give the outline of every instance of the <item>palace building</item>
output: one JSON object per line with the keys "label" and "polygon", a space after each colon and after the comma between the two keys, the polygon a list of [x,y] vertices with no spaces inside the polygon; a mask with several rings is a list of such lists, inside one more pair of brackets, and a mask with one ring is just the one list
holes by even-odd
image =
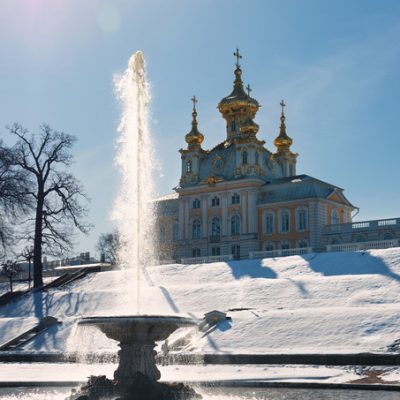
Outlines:
{"label": "palace building", "polygon": [[186,146],[180,150],[182,170],[179,184],[175,189],[175,193],[157,200],[158,220],[158,237],[162,259],[181,259],[228,255],[236,259],[245,258],[256,251],[272,252],[276,250],[303,249],[324,250],[327,244],[341,243],[340,235],[326,235],[326,226],[335,226],[352,222],[352,214],[356,209],[344,195],[341,188],[304,174],[297,174],[297,154],[292,151],[293,140],[286,131],[285,103],[281,101],[280,129],[274,141],[275,149],[271,151],[265,147],[265,141],[260,137],[259,128],[255,120],[261,104],[250,96],[250,86],[244,87],[240,62],[241,56],[237,50],[234,54],[237,58],[232,92],[218,103],[218,109],[226,123],[226,139],[211,149],[203,149],[202,144],[204,137],[198,127],[196,104],[197,100],[194,96],[191,129],[185,136]]}

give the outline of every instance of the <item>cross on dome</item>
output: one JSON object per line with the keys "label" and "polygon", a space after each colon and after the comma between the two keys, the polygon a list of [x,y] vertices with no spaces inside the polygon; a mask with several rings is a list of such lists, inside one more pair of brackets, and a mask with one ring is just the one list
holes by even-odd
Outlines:
{"label": "cross on dome", "polygon": [[198,101],[196,97],[197,96],[193,96],[191,99],[191,100],[193,103],[193,110],[196,110],[196,103],[198,103]]}
{"label": "cross on dome", "polygon": [[246,88],[246,89],[248,93],[248,95],[249,97],[252,90],[250,86],[250,84],[248,84]]}
{"label": "cross on dome", "polygon": [[232,54],[236,57],[237,61],[236,60],[236,65],[239,69],[240,65],[240,63],[239,62],[242,57],[242,55],[240,53],[238,48],[235,50],[237,51]]}
{"label": "cross on dome", "polygon": [[284,114],[284,107],[286,107],[286,105],[284,101],[285,100],[281,100],[280,104],[282,108],[282,114]]}

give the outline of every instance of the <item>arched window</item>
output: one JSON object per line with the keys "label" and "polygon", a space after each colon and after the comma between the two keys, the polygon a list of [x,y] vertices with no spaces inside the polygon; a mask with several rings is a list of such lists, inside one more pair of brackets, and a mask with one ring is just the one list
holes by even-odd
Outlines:
{"label": "arched window", "polygon": [[291,231],[290,230],[290,215],[288,210],[281,210],[280,213],[280,232],[284,232],[283,233]]}
{"label": "arched window", "polygon": [[240,227],[240,219],[239,215],[236,214],[231,217],[231,235],[236,236],[236,235],[240,235],[241,230]]}
{"label": "arched window", "polygon": [[232,120],[234,121],[231,121],[231,131],[235,132],[236,130],[236,121]]}
{"label": "arched window", "polygon": [[216,196],[213,198],[212,199],[211,203],[212,207],[219,207],[220,203],[220,201],[218,197]]}
{"label": "arched window", "polygon": [[242,154],[242,163],[243,165],[247,165],[248,161],[248,155],[247,151],[244,151]]}
{"label": "arched window", "polygon": [[187,173],[191,173],[192,171],[192,161],[190,160],[188,160],[186,164],[186,171]]}
{"label": "arched window", "polygon": [[265,243],[264,248],[265,251],[273,251],[274,249],[274,245],[272,241],[269,241]]}
{"label": "arched window", "polygon": [[192,229],[192,238],[195,239],[200,239],[201,235],[201,224],[200,222],[197,218],[193,220]]}
{"label": "arched window", "polygon": [[200,200],[198,199],[194,199],[193,202],[193,209],[199,209],[200,207]]}
{"label": "arched window", "polygon": [[304,231],[308,229],[308,214],[307,209],[303,208],[302,208],[296,210],[296,220],[297,230],[300,231]]}
{"label": "arched window", "polygon": [[259,154],[257,151],[255,154],[255,164],[258,165],[259,163]]}
{"label": "arched window", "polygon": [[300,248],[307,248],[308,246],[308,241],[304,239],[300,239],[298,242],[297,247]]}
{"label": "arched window", "polygon": [[272,234],[274,231],[274,215],[272,211],[270,211],[265,214],[265,234]]}
{"label": "arched window", "polygon": [[231,203],[234,204],[240,204],[240,198],[239,194],[236,193],[232,195]]}
{"label": "arched window", "polygon": [[220,236],[220,219],[218,217],[214,217],[212,220],[211,228],[211,235],[215,237],[216,236]]}
{"label": "arched window", "polygon": [[386,232],[383,237],[383,240],[392,240],[393,238],[393,234],[389,232]]}
{"label": "arched window", "polygon": [[337,209],[333,209],[331,212],[331,224],[334,225],[338,224],[340,223],[339,214]]}

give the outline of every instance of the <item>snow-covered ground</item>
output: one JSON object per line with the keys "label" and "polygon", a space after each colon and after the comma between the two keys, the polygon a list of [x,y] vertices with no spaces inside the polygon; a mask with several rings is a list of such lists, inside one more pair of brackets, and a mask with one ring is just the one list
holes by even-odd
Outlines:
{"label": "snow-covered ground", "polygon": [[[172,340],[182,336],[186,351],[202,353],[316,353],[385,352],[388,346],[400,337],[400,248],[362,252],[324,253],[273,259],[236,261],[197,265],[167,265],[148,268],[142,278],[142,299],[141,312],[149,314],[180,314],[201,319],[204,313],[215,309],[227,312],[232,319],[206,334],[191,329],[178,331]],[[81,316],[96,315],[131,315],[134,309],[127,299],[133,298],[127,294],[134,286],[127,271],[112,271],[92,274],[64,289],[54,289],[25,297],[0,309],[0,344],[31,326],[33,319],[49,315],[56,317],[64,323],[54,327],[25,346],[21,351],[74,351],[79,350],[116,352],[117,344],[91,328],[76,328],[76,322]]]}

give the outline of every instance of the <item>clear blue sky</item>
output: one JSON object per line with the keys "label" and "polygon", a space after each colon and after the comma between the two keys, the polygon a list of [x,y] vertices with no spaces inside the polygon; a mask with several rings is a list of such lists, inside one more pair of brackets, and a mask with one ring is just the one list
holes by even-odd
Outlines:
{"label": "clear blue sky", "polygon": [[180,157],[178,150],[185,145],[184,136],[190,128],[191,98],[195,94],[198,98],[199,128],[205,136],[204,147],[212,147],[225,138],[224,123],[216,108],[218,101],[231,92],[234,63],[233,51],[238,46],[243,54],[242,65],[244,82],[252,85],[252,94],[262,105],[256,119],[261,128],[258,135],[272,151],[279,125],[280,100],[285,98],[288,134],[294,139],[293,150],[299,153],[297,172],[311,175],[344,188],[346,196],[361,209],[356,220],[400,216],[399,160],[400,133],[400,0],[276,0],[243,1],[231,0],[114,0],[0,0],[0,134],[5,135],[4,125],[17,121],[33,131],[43,122],[77,136],[74,171],[83,183],[92,200],[90,218],[95,227],[89,237],[81,237],[75,251],[93,250],[99,234],[111,230],[109,216],[118,185],[118,175],[113,164],[119,106],[113,95],[113,75],[124,70],[131,54],[139,48],[144,52],[152,85],[152,127],[161,168],[157,184],[159,195],[171,192],[180,177]]}

